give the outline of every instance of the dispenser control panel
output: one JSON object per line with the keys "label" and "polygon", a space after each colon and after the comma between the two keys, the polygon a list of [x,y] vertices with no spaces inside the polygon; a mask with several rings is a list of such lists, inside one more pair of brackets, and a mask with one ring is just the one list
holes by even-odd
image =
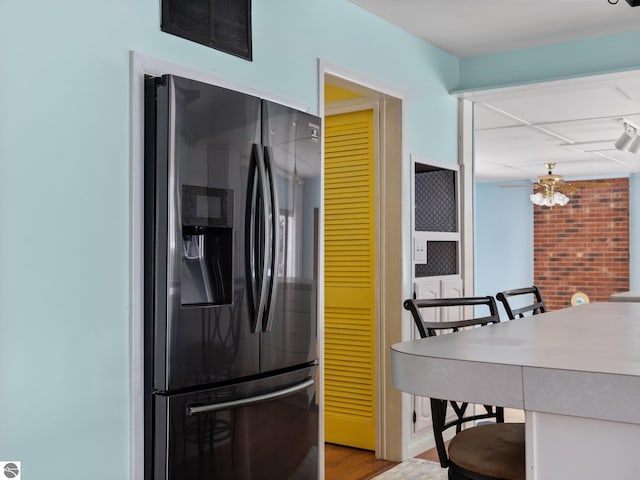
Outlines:
{"label": "dispenser control panel", "polygon": [[231,228],[233,225],[233,190],[187,185],[183,185],[182,190],[182,226],[222,227],[227,227]]}

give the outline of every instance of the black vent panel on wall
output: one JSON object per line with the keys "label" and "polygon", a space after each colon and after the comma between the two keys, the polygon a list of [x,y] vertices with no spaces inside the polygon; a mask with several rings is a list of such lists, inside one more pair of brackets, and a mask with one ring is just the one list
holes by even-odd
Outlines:
{"label": "black vent panel on wall", "polygon": [[457,232],[457,213],[456,182],[455,171],[439,169],[431,171],[416,172],[415,177],[415,230],[419,231],[440,232]]}
{"label": "black vent panel on wall", "polygon": [[162,0],[162,16],[161,29],[166,32],[219,50],[252,61],[251,0]]}
{"label": "black vent panel on wall", "polygon": [[427,241],[427,264],[415,264],[415,277],[425,277],[447,275],[453,275],[458,274],[457,250],[458,246],[458,242],[454,241]]}

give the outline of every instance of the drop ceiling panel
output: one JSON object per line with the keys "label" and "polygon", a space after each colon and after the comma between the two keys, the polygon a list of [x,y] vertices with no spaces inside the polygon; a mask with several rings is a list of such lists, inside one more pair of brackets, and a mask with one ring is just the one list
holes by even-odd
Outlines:
{"label": "drop ceiling panel", "polygon": [[611,118],[554,123],[546,125],[545,128],[559,135],[572,140],[578,144],[585,143],[608,143],[610,149],[615,148],[614,143],[623,131],[623,124],[619,117],[613,117]]}
{"label": "drop ceiling panel", "polygon": [[594,141],[587,141],[576,144],[579,148],[588,153],[599,152],[611,152],[616,150],[612,141],[600,141],[602,142]]}
{"label": "drop ceiling panel", "polygon": [[567,161],[557,164],[554,170],[555,174],[564,176],[566,180],[577,179],[599,178],[604,176],[623,175],[626,173],[624,168],[617,163],[604,158],[594,156],[590,156],[577,162]]}
{"label": "drop ceiling panel", "polygon": [[640,155],[627,152],[623,152],[616,150],[612,150],[603,153],[609,158],[613,159],[628,173],[640,173]]}
{"label": "drop ceiling panel", "polygon": [[621,114],[630,115],[640,113],[640,103],[630,100],[615,87],[610,86],[561,92],[547,92],[543,94],[524,96],[519,98],[502,100],[494,99],[491,105],[536,125],[561,120],[573,120],[589,118],[615,117]]}
{"label": "drop ceiling panel", "polygon": [[621,79],[616,85],[622,94],[630,98],[631,100],[640,101],[640,75],[632,78]]}
{"label": "drop ceiling panel", "polygon": [[[621,177],[626,176],[629,172],[627,168],[613,161],[593,155],[588,158],[582,158],[578,160],[565,159],[556,165],[554,173],[564,176],[568,180]],[[475,173],[486,182],[511,182],[515,180],[534,182],[537,176],[547,174],[544,165],[502,165],[487,161],[477,164]]]}
{"label": "drop ceiling panel", "polygon": [[[553,152],[555,148],[565,144],[562,140],[533,128],[526,126],[514,126],[512,127],[478,130],[475,135],[475,140],[482,145],[483,150],[492,151],[510,152],[520,155],[524,154],[526,150],[532,150],[549,152]],[[484,151],[476,152],[476,154],[484,154]]]}
{"label": "drop ceiling panel", "polygon": [[486,129],[521,125],[521,123],[490,108],[486,104],[480,103],[476,103],[474,110],[476,128]]}
{"label": "drop ceiling panel", "polygon": [[563,146],[562,141],[554,137],[546,135],[528,127],[513,127],[504,129],[485,130],[476,132],[476,144],[482,147],[475,150],[476,167],[475,171],[479,179],[486,181],[489,176],[503,178],[507,175],[506,171],[491,172],[491,168],[509,167],[508,173],[511,179],[531,179],[541,174],[545,162],[579,161],[585,156],[582,152],[572,147]]}
{"label": "drop ceiling panel", "polygon": [[528,180],[533,177],[527,172],[523,172],[521,168],[510,166],[505,166],[493,163],[489,161],[483,161],[485,162],[478,163],[474,171],[474,175],[486,182],[507,182],[515,179]]}
{"label": "drop ceiling panel", "polygon": [[475,118],[475,171],[477,181],[491,181],[536,179],[545,162],[557,162],[556,170],[565,168],[565,175],[583,177],[622,175],[640,172],[640,155],[617,151],[614,144],[624,130],[623,119],[640,128],[640,72],[604,75],[581,79],[545,83],[528,87],[518,87],[482,92],[472,98],[476,101]]}

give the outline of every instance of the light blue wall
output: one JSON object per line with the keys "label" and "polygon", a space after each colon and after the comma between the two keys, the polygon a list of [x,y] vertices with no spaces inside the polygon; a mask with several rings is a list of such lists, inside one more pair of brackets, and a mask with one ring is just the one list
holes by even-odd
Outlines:
{"label": "light blue wall", "polygon": [[127,478],[129,447],[128,440],[129,354],[128,293],[129,251],[128,40],[130,28],[127,1],[106,2],[0,2],[0,217],[2,225],[0,240],[0,458],[22,462],[22,477],[40,480],[55,478]]}
{"label": "light blue wall", "polygon": [[[475,293],[479,295],[495,295],[500,291],[533,285],[533,210],[528,189],[502,188],[497,183],[476,183],[474,192],[475,210]],[[500,314],[503,319],[508,318],[499,304]]]}
{"label": "light blue wall", "polygon": [[460,60],[460,83],[456,90],[471,90],[532,83],[560,79],[636,69],[640,68],[640,31],[627,33],[520,50],[466,58]]}
{"label": "light blue wall", "polygon": [[130,386],[129,318],[130,160],[129,52],[133,50],[310,106],[312,112],[318,112],[318,58],[405,93],[405,163],[412,152],[454,165],[457,157],[457,101],[446,93],[458,85],[459,60],[369,14],[346,0],[253,0],[253,63],[160,32],[159,0],[99,0],[0,2],[0,217],[2,224],[0,245],[0,460],[21,460],[25,477],[31,480],[70,479],[126,479],[129,475]]}

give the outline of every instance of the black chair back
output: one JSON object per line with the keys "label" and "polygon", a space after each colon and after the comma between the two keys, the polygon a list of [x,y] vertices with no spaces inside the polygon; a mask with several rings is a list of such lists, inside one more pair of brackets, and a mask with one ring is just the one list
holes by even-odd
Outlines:
{"label": "black chair back", "polygon": [[[525,316],[533,315],[546,312],[546,308],[538,287],[536,286],[507,290],[499,293],[495,296],[503,305],[509,319],[522,318]],[[521,301],[531,301],[522,307]],[[525,296],[529,296],[531,300],[523,300]]]}
{"label": "black chair back", "polygon": [[[441,299],[410,299],[404,301],[404,308],[410,311],[421,338],[425,338],[459,331],[463,329],[479,327],[500,322],[496,301],[492,296],[480,297],[445,298]],[[504,408],[484,405],[485,413],[467,413],[468,403],[451,401],[431,398],[431,408],[434,437],[442,468],[450,466],[444,439],[444,432],[451,428],[455,428],[457,434],[461,431],[464,424],[480,420],[493,419],[498,423],[504,423]],[[434,322],[425,322],[420,309],[431,308],[462,307],[471,306],[475,308],[484,307],[488,308],[488,315],[462,320]],[[455,414],[455,418],[447,420],[448,406],[450,406]]]}

